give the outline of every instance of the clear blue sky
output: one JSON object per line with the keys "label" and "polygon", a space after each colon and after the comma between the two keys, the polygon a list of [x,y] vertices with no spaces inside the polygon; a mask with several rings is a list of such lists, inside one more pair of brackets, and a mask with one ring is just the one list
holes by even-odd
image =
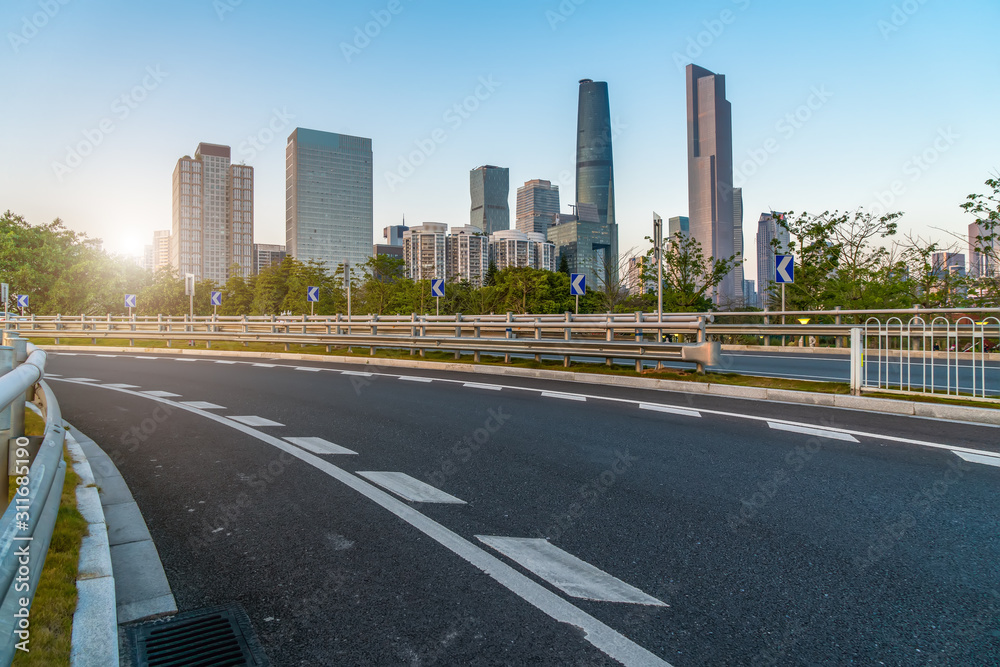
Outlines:
{"label": "clear blue sky", "polygon": [[[890,208],[904,211],[903,228],[943,238],[937,226],[963,234],[969,221],[958,205],[1000,167],[1000,50],[996,43],[1000,6],[995,0],[850,0],[834,3],[747,0],[620,2],[602,0],[455,2],[368,0],[347,3],[246,0],[177,0],[170,2],[55,0],[6,0],[0,7],[0,69],[6,95],[0,127],[0,204],[39,224],[61,216],[70,227],[104,239],[109,250],[139,252],[155,230],[170,228],[172,168],[201,141],[227,144],[256,169],[256,241],[284,243],[284,143],[294,126],[372,137],[375,157],[375,234],[400,220],[468,224],[468,171],[484,163],[510,167],[512,208],[517,185],[536,177],[561,183],[563,204],[572,203],[577,80],[608,80],[618,136],[615,144],[616,188],[622,250],[641,244],[655,210],[665,216],[686,215],[685,86],[679,59],[725,74],[734,113],[734,150],[739,168],[755,151],[764,164],[736,182],[744,184],[748,277],[753,276],[753,244],[759,212],[772,209],[816,211],[872,205],[898,181]],[[403,183],[390,187],[386,175],[440,127],[447,139]],[[341,47],[389,7],[400,9],[370,42],[348,58]],[[446,112],[477,90],[481,78],[500,84],[460,125]],[[67,162],[67,147],[100,138],[100,142],[68,172],[53,165]],[[808,102],[815,89],[831,95],[794,124],[779,122]],[[271,121],[281,131],[260,151],[244,143],[251,134],[267,138]],[[920,167],[910,160],[926,152],[933,162]]]}

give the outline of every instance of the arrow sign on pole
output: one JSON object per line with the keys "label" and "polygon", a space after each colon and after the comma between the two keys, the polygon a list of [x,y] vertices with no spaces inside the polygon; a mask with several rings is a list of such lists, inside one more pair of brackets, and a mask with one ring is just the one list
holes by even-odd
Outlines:
{"label": "arrow sign on pole", "polygon": [[585,296],[586,290],[586,274],[571,274],[571,296]]}
{"label": "arrow sign on pole", "polygon": [[432,296],[439,298],[445,297],[445,281],[442,279],[436,279],[432,281]]}
{"label": "arrow sign on pole", "polygon": [[125,297],[125,308],[136,308],[136,295],[131,295],[127,294]]}
{"label": "arrow sign on pole", "polygon": [[307,301],[312,303],[319,302],[319,287],[307,287]]}
{"label": "arrow sign on pole", "polygon": [[780,284],[792,284],[796,281],[794,279],[795,267],[794,256],[788,255],[778,255],[776,258],[776,282]]}
{"label": "arrow sign on pole", "polygon": [[17,307],[21,308],[25,308],[29,307],[29,295],[17,295]]}
{"label": "arrow sign on pole", "polygon": [[218,306],[222,305],[222,293],[217,291],[211,291],[211,306]]}

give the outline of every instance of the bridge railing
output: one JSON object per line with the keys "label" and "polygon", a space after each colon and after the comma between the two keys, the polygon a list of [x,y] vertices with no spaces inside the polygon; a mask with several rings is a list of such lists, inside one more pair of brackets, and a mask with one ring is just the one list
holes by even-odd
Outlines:
{"label": "bridge railing", "polygon": [[[13,498],[0,519],[0,659],[0,664],[11,664],[19,643],[28,641],[31,630],[30,609],[44,564],[60,505],[66,469],[63,453],[65,433],[59,406],[53,393],[44,381],[45,353],[7,330],[4,336],[5,347],[0,347],[0,360],[7,370],[0,378],[0,404],[4,409],[0,422],[0,463],[3,467],[2,479],[9,484],[8,473],[13,473],[17,488]],[[44,435],[41,439],[23,437],[25,399],[35,403],[45,421]]]}

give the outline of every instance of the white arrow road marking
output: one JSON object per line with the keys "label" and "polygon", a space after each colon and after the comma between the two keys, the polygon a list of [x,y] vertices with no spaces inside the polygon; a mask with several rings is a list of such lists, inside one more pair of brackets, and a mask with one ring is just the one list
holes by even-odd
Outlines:
{"label": "white arrow road marking", "polygon": [[477,539],[503,554],[523,567],[573,597],[598,601],[627,603],[654,606],[670,606],[632,586],[558,548],[544,539],[497,537],[477,535]]}
{"label": "white arrow road marking", "polygon": [[357,472],[357,474],[368,479],[378,485],[411,502],[450,504],[466,504],[465,502],[417,479],[403,473],[395,472]]}
{"label": "white arrow road marking", "polygon": [[702,416],[700,412],[691,410],[656,404],[642,403],[639,407],[644,410],[673,414],[684,416],[700,418]]}
{"label": "white arrow road marking", "polygon": [[226,408],[209,402],[199,401],[192,401],[188,402],[182,402],[181,404],[185,406],[202,410],[211,410],[216,409],[221,410],[225,410]]}
{"label": "white arrow road marking", "polygon": [[318,454],[347,455],[357,455],[357,452],[339,446],[324,439],[316,437],[286,437],[285,440],[306,450]]}
{"label": "white arrow road marking", "polygon": [[278,427],[283,427],[284,425],[280,423],[264,418],[257,416],[233,416],[228,418],[230,419],[248,426],[261,427],[273,426]]}
{"label": "white arrow road marking", "polygon": [[969,462],[979,464],[1000,468],[1000,456],[986,456],[974,454],[970,454],[961,452],[955,452],[957,456]]}
{"label": "white arrow road marking", "polygon": [[774,422],[767,422],[770,428],[776,430],[791,432],[854,443],[860,442],[855,437],[849,434],[835,431],[831,431],[823,429],[806,427]]}

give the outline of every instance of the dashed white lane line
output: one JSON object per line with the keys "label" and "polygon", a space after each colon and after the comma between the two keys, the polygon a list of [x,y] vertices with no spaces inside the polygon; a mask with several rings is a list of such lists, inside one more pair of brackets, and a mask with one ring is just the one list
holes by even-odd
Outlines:
{"label": "dashed white lane line", "polygon": [[494,549],[572,597],[597,601],[637,604],[652,606],[669,606],[661,601],[555,546],[544,539],[499,537],[476,535],[477,539]]}
{"label": "dashed white lane line", "polygon": [[295,367],[295,370],[299,371],[310,372],[319,372],[323,369],[318,368],[308,367]]}
{"label": "dashed white lane line", "polygon": [[215,363],[219,364],[228,365],[234,365],[240,362],[235,361],[223,360],[222,360],[215,360]]}
{"label": "dashed white lane line", "polygon": [[45,375],[46,377],[57,378],[61,378],[62,376],[58,374],[55,374],[46,372]]}
{"label": "dashed white lane line", "polygon": [[417,376],[398,376],[399,379],[405,381],[424,383],[429,383],[434,382],[432,378],[421,377]]}
{"label": "dashed white lane line", "polygon": [[152,356],[133,356],[129,358],[131,358],[139,360],[159,360],[163,358],[164,357]]}
{"label": "dashed white lane line", "polygon": [[173,360],[177,361],[190,362],[200,362],[204,360],[197,358],[174,358]]}
{"label": "dashed white lane line", "polygon": [[225,410],[226,408],[209,402],[199,401],[192,401],[188,402],[183,402],[180,404],[197,409],[204,410]]}
{"label": "dashed white lane line", "polygon": [[573,394],[543,391],[541,394],[542,397],[584,402],[588,399],[584,396]]}
{"label": "dashed white lane line", "polygon": [[71,381],[85,383],[96,383],[100,381],[90,378],[69,378],[66,380]]}
{"label": "dashed white lane line", "polygon": [[286,437],[285,440],[306,450],[318,454],[345,455],[357,455],[357,452],[348,449],[337,445],[324,439],[316,437]]}
{"label": "dashed white lane line", "polygon": [[449,504],[467,504],[461,500],[404,473],[394,472],[356,472],[361,476],[410,502]]}
{"label": "dashed white lane line", "polygon": [[116,358],[120,355],[108,354],[97,354],[96,357],[103,358]]}
{"label": "dashed white lane line", "polygon": [[267,427],[271,426],[278,427],[283,427],[283,424],[258,416],[232,416],[227,418],[248,426],[257,427]]}
{"label": "dashed white lane line", "polygon": [[480,389],[494,391],[502,391],[503,387],[499,385],[486,384],[478,383],[464,383],[463,387],[467,388]]}
{"label": "dashed white lane line", "polygon": [[701,413],[697,411],[656,404],[645,403],[641,403],[639,407],[643,410],[672,414],[691,417],[700,418],[702,417]]}
{"label": "dashed white lane line", "polygon": [[841,432],[815,428],[794,425],[777,422],[768,422],[768,425],[771,429],[802,434],[848,442],[860,443],[853,435]]}
{"label": "dashed white lane line", "polygon": [[254,363],[251,365],[256,367],[271,368],[275,368],[279,366],[274,364],[258,363]]}
{"label": "dashed white lane line", "polygon": [[371,377],[373,376],[373,373],[366,372],[352,371],[340,371],[342,375],[352,376]]}
{"label": "dashed white lane line", "polygon": [[58,352],[53,353],[56,354],[60,356],[80,356],[76,353]]}
{"label": "dashed white lane line", "polygon": [[151,396],[162,398],[171,398],[180,397],[180,395],[164,391],[144,391],[140,393],[142,393]]}
{"label": "dashed white lane line", "polygon": [[989,456],[957,452],[956,455],[968,462],[990,466],[1000,468],[1000,456]]}
{"label": "dashed white lane line", "polygon": [[[127,384],[107,384],[102,386],[119,389],[138,389],[141,387]],[[47,377],[51,377],[51,374],[47,374],[46,373]]]}

